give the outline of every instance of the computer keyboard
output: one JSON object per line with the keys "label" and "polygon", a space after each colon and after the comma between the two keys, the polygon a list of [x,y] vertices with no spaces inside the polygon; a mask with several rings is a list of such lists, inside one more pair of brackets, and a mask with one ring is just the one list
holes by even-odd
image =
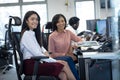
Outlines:
{"label": "computer keyboard", "polygon": [[81,43],[78,43],[78,46],[85,47],[97,46],[101,46],[100,45],[97,41],[85,41]]}
{"label": "computer keyboard", "polygon": [[98,51],[98,49],[90,48],[89,48],[85,50],[80,50],[83,52],[93,52]]}
{"label": "computer keyboard", "polygon": [[101,45],[96,41],[85,41],[81,43],[78,43],[78,46],[81,47],[81,51],[84,52],[93,52],[98,51],[98,49]]}

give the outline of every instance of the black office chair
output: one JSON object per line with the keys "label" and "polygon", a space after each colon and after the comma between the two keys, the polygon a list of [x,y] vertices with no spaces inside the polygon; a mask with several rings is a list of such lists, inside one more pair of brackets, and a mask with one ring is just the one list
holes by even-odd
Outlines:
{"label": "black office chair", "polygon": [[8,71],[13,67],[11,63],[9,62],[12,62],[12,51],[7,50],[5,47],[0,47],[0,68],[2,69],[1,73],[4,74]]}
{"label": "black office chair", "polygon": [[51,34],[52,30],[52,22],[47,22],[47,23],[44,27],[46,28],[44,29],[48,31],[46,32],[43,31],[42,34],[42,42],[45,49],[48,50],[48,45],[49,35]]}
{"label": "black office chair", "polygon": [[[20,32],[14,32],[11,30],[12,26],[12,25],[16,26],[17,24],[17,26],[21,25],[21,19],[18,17],[10,17],[9,25],[9,29],[8,30],[9,34],[13,49],[13,52],[15,60],[16,69],[18,80],[24,80],[22,79],[27,80],[57,80],[59,79],[53,76],[39,76],[37,75],[38,67],[39,63],[41,59],[47,58],[49,57],[42,56],[32,57],[33,60],[35,60],[34,69],[33,68],[33,73],[27,74],[24,73],[23,56],[22,52],[20,51],[20,47],[19,43],[20,39]],[[12,19],[16,22],[14,23],[16,24],[12,24]]]}
{"label": "black office chair", "polygon": [[2,75],[3,74],[7,73],[5,72],[11,69],[13,67],[11,63],[9,62],[12,62],[12,56],[13,54],[11,49],[11,51],[4,48],[3,47],[0,51],[1,55],[1,57],[0,57],[3,62],[5,62],[4,67],[2,71]]}
{"label": "black office chair", "polygon": [[[0,54],[2,59],[5,60],[6,65],[5,63],[4,68],[2,71],[3,74],[7,73],[5,72],[7,71],[13,67],[12,65],[13,63],[12,56],[13,56],[11,44],[9,40],[10,40],[9,37],[8,30],[6,30],[5,34],[5,38],[4,43],[5,41],[4,46],[3,44],[0,48]],[[5,28],[8,28],[6,26],[5,24]]]}

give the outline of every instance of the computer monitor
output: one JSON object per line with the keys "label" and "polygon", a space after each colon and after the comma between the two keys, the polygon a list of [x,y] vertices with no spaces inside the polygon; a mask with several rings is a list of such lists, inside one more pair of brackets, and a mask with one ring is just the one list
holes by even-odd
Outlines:
{"label": "computer monitor", "polygon": [[96,32],[101,35],[106,35],[106,19],[101,19],[103,20],[97,20],[96,23]]}
{"label": "computer monitor", "polygon": [[96,21],[98,20],[94,19],[91,19],[93,20],[86,20],[87,30],[94,31],[92,32],[96,32]]}

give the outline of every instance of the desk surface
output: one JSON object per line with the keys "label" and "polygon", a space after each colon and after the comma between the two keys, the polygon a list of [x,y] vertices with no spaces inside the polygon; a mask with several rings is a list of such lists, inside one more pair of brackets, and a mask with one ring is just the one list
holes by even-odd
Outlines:
{"label": "desk surface", "polygon": [[83,52],[83,58],[87,58],[90,57],[92,59],[111,59],[112,61],[112,77],[113,79],[111,80],[120,80],[120,61],[119,63],[120,59],[120,50],[113,52],[103,52],[105,53],[99,52]]}
{"label": "desk surface", "polygon": [[120,50],[112,52],[83,52],[83,57],[85,58],[89,57],[95,59],[120,59]]}

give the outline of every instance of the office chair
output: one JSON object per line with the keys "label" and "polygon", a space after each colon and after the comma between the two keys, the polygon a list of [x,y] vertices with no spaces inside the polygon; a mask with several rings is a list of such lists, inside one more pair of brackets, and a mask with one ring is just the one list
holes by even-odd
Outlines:
{"label": "office chair", "polygon": [[2,75],[3,74],[7,73],[5,72],[11,69],[13,67],[11,63],[10,65],[10,61],[12,58],[12,54],[13,56],[12,51],[8,50],[4,48],[2,48],[0,52],[2,56],[1,58],[5,61],[3,62],[5,62],[4,67],[2,71]]}
{"label": "office chair", "polygon": [[[54,76],[39,76],[37,75],[38,67],[40,60],[42,59],[49,58],[45,56],[41,56],[33,57],[31,58],[35,61],[33,67],[34,69],[32,70],[34,71],[29,73],[25,72],[24,66],[23,68],[24,65],[23,60],[23,55],[21,51],[20,50],[20,44],[19,46],[20,38],[20,32],[13,32],[11,29],[13,24],[15,27],[17,24],[17,26],[21,25],[21,19],[18,17],[10,17],[9,24],[9,29],[8,30],[9,34],[13,49],[13,52],[15,60],[16,69],[18,80],[24,80],[22,79],[27,80],[57,80],[59,79]],[[42,64],[41,62],[41,65],[45,64],[43,65],[46,65],[44,66],[49,67],[47,64],[46,62],[46,64],[44,63]],[[15,24],[10,23],[12,22],[12,18],[15,22]]]}
{"label": "office chair", "polygon": [[[48,50],[48,45],[49,35],[51,34],[52,30],[52,22],[46,22],[48,23],[44,26],[45,30],[42,30],[42,42],[45,49]],[[46,31],[48,32],[45,32]]]}
{"label": "office chair", "polygon": [[[6,30],[5,35],[5,41],[4,45],[0,47],[1,58],[3,58],[6,62],[6,63],[3,70],[2,71],[3,74],[7,73],[5,72],[7,71],[13,67],[12,65],[13,63],[12,58],[13,52],[12,54],[12,49],[11,44],[9,40],[8,30]],[[6,29],[6,24],[5,27]]]}

